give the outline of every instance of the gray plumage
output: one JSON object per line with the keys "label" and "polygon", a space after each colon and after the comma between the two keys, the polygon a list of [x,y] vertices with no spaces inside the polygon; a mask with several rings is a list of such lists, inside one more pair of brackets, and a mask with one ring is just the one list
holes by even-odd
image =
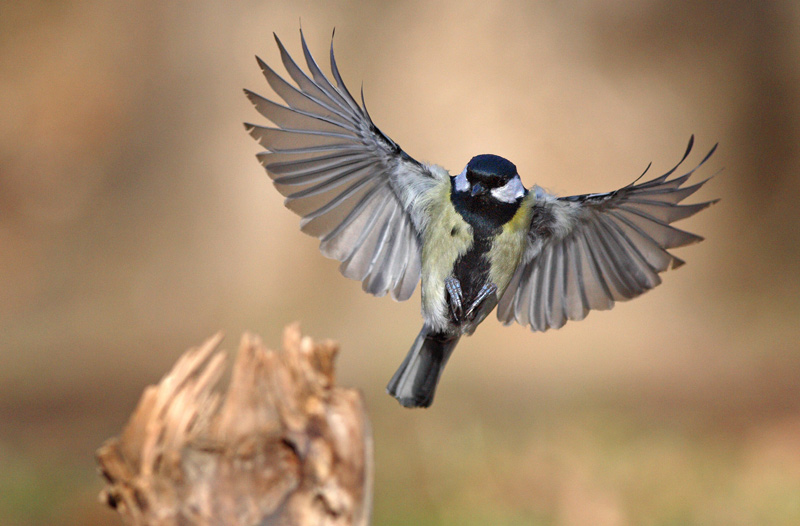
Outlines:
{"label": "gray plumage", "polygon": [[666,250],[702,241],[702,237],[673,227],[671,223],[695,214],[719,200],[715,200],[689,205],[679,205],[681,201],[698,190],[708,179],[687,187],[681,187],[702,164],[715,152],[716,145],[696,167],[679,177],[668,180],[690,153],[693,143],[693,136],[681,161],[664,175],[640,184],[632,183],[614,192],[556,198],[537,189],[534,201],[534,214],[525,254],[497,308],[498,319],[507,325],[514,321],[538,331],[561,327],[569,320],[583,320],[590,310],[604,310],[612,308],[615,302],[634,298],[662,283],[658,274],[668,269],[680,267],[685,262]]}
{"label": "gray plumage", "polygon": [[714,152],[716,145],[697,166],[679,177],[669,179],[688,156],[693,146],[693,136],[681,161],[664,175],[643,183],[636,181],[614,192],[566,197],[552,196],[537,186],[525,190],[513,163],[494,155],[476,156],[456,178],[439,166],[417,162],[374,125],[366,109],[362,92],[360,104],[347,89],[337,67],[331,42],[330,63],[332,78],[323,73],[310,53],[301,31],[301,45],[308,73],[302,71],[276,36],[282,63],[294,85],[257,58],[268,84],[286,104],[280,104],[245,89],[248,98],[276,127],[245,124],[250,134],[267,150],[257,155],[290,210],[301,216],[301,231],[320,239],[321,253],[340,262],[343,275],[361,281],[364,290],[379,297],[388,293],[401,302],[411,296],[421,278],[424,325],[407,356],[386,389],[407,407],[429,407],[442,371],[461,335],[469,335],[497,304],[497,316],[505,325],[515,321],[538,331],[561,327],[569,320],[581,320],[592,310],[610,309],[616,301],[629,300],[660,284],[659,273],[684,263],[669,251],[703,239],[670,224],[693,215],[717,201],[680,205],[708,180],[684,187],[691,176]]}
{"label": "gray plumage", "polygon": [[420,279],[419,232],[422,220],[413,216],[403,201],[412,201],[434,181],[429,168],[410,158],[374,126],[364,106],[359,106],[341,80],[331,46],[331,65],[336,87],[327,79],[309,53],[304,37],[301,44],[312,79],[299,68],[276,36],[284,66],[298,87],[292,86],[263,61],[258,62],[270,86],[288,105],[283,106],[247,90],[246,94],[259,112],[276,124],[278,129],[246,123],[247,130],[267,151],[257,155],[285,199],[286,207],[302,217],[301,230],[321,240],[320,249],[324,255],[342,262],[340,270],[347,277],[362,281],[364,290],[380,297],[389,291],[396,300],[404,300],[410,297]]}
{"label": "gray plumage", "polygon": [[435,391],[443,370],[461,336],[455,336],[444,338],[434,332],[427,326],[423,326],[406,357],[388,384],[387,391],[395,397],[403,407],[428,407],[432,404]]}

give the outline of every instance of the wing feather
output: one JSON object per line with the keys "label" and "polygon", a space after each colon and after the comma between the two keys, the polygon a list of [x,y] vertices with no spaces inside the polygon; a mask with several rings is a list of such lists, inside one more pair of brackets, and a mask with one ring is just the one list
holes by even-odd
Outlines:
{"label": "wing feather", "polygon": [[323,254],[341,262],[340,269],[345,276],[362,281],[363,290],[379,296],[390,292],[395,299],[404,300],[412,294],[420,278],[420,236],[427,223],[426,211],[415,205],[422,193],[447,180],[446,172],[432,168],[413,159],[374,125],[363,102],[359,105],[344,84],[335,60],[331,42],[330,63],[332,79],[324,73],[312,55],[301,31],[301,46],[308,73],[297,64],[280,40],[275,36],[282,64],[292,82],[288,81],[257,56],[257,61],[270,87],[285,104],[275,102],[246,89],[245,94],[259,113],[271,121],[276,127],[246,124],[246,129],[266,150],[256,156],[266,169],[278,191],[286,197],[285,206],[302,217],[301,230],[320,239],[320,248]]}
{"label": "wing feather", "polygon": [[676,268],[685,263],[668,250],[701,241],[703,237],[674,227],[671,223],[691,216],[713,204],[716,200],[687,205],[679,203],[701,188],[709,179],[683,187],[698,168],[704,164],[715,150],[716,146],[689,173],[669,179],[688,156],[694,141],[693,136],[681,161],[664,175],[642,183],[634,182],[613,192],[556,198],[538,189],[530,194],[533,217],[523,260],[498,304],[498,318],[506,324],[515,321],[541,331],[562,326],[566,321],[583,319],[590,310],[611,309],[616,302],[631,299],[660,284],[660,273],[670,268]]}
{"label": "wing feather", "polygon": [[274,92],[292,108],[309,114],[316,115],[326,118],[331,121],[336,123],[346,129],[352,128],[357,132],[357,125],[345,116],[300,90],[285,80],[278,74],[267,64],[258,57],[255,57],[268,83]]}
{"label": "wing feather", "polygon": [[344,126],[325,116],[296,109],[282,105],[261,96],[245,88],[244,93],[260,114],[269,119],[275,124],[284,129],[302,129],[340,133],[345,130],[356,136],[357,131],[354,127]]}

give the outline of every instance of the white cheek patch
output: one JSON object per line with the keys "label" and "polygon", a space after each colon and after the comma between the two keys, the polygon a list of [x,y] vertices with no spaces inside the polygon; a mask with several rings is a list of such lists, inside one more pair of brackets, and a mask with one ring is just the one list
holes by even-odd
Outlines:
{"label": "white cheek patch", "polygon": [[504,186],[490,190],[493,197],[500,201],[508,203],[514,203],[518,199],[525,195],[525,189],[521,182],[520,176],[516,175],[507,182]]}
{"label": "white cheek patch", "polygon": [[461,192],[470,191],[470,184],[467,178],[466,174],[467,168],[466,170],[466,166],[463,171],[455,178],[455,187],[457,191]]}

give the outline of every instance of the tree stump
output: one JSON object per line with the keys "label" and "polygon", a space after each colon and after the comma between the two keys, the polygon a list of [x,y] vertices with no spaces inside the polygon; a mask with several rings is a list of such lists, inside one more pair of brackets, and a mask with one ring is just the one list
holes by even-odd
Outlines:
{"label": "tree stump", "polygon": [[331,341],[315,342],[301,335],[297,324],[285,328],[282,351],[267,350],[256,336],[244,334],[226,394],[221,394],[218,385],[226,363],[226,353],[216,350],[223,336],[215,335],[198,348],[187,351],[158,385],[148,387],[120,437],[108,440],[97,452],[97,460],[108,483],[100,499],[118,510],[126,524],[139,526],[216,525],[318,525],[343,526],[368,525],[372,501],[372,449],[371,432],[362,397],[356,390],[334,387],[334,361],[338,346]]}

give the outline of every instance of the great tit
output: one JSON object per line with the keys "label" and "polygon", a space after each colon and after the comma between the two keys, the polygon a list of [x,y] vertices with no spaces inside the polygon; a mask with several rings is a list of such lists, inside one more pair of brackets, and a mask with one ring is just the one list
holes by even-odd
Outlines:
{"label": "great tit", "polygon": [[282,62],[294,86],[256,56],[259,65],[273,91],[286,102],[284,106],[245,89],[256,109],[278,127],[245,124],[247,131],[267,150],[257,155],[289,209],[301,216],[301,231],[319,238],[322,254],[341,262],[340,270],[346,277],[362,281],[364,290],[379,297],[389,293],[398,301],[409,299],[420,280],[423,326],[401,366],[388,384],[387,391],[406,407],[430,407],[443,368],[461,336],[471,334],[496,306],[498,319],[505,324],[515,321],[539,332],[563,326],[567,320],[582,320],[590,310],[610,309],[616,302],[633,298],[660,284],[659,273],[685,263],[667,250],[701,241],[699,236],[671,227],[670,223],[693,215],[717,201],[679,205],[709,179],[684,187],[691,174],[713,154],[715,146],[693,170],[668,180],[690,153],[693,136],[681,161],[664,175],[640,184],[639,179],[613,192],[557,197],[536,186],[526,190],[514,164],[498,155],[475,155],[458,175],[452,176],[442,167],[415,160],[375,126],[366,109],[362,88],[360,105],[343,84],[330,43],[331,78],[323,73],[310,53],[301,30],[301,44],[309,75],[298,66],[275,35]]}

